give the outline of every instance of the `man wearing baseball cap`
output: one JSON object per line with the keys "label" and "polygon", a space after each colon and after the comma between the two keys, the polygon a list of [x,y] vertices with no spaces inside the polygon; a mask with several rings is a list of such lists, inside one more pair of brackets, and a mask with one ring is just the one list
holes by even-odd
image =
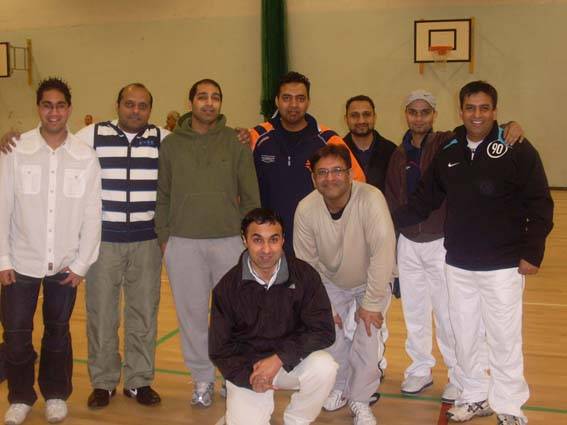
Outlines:
{"label": "man wearing baseball cap", "polygon": [[[431,370],[436,363],[432,352],[432,333],[431,314],[435,316],[435,332],[438,346],[448,371],[448,382],[442,394],[442,400],[451,403],[457,398],[459,390],[459,372],[455,352],[455,341],[449,318],[449,302],[444,270],[445,265],[444,228],[446,208],[444,203],[424,221],[416,225],[399,228],[397,256],[403,312],[407,330],[406,351],[413,363],[406,369],[400,391],[405,394],[417,394],[433,384]],[[439,149],[455,136],[452,132],[433,131],[433,124],[437,115],[435,98],[430,92],[420,89],[411,92],[405,100],[405,114],[408,126],[401,143],[391,157],[386,178],[385,195],[392,213],[406,203],[409,196],[414,192],[422,175],[427,171]],[[511,144],[522,138],[522,128],[513,122],[506,126],[506,141]]]}

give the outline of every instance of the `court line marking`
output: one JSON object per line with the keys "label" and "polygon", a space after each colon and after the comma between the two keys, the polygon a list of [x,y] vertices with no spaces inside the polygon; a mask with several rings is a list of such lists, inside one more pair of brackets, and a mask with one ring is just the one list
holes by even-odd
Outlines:
{"label": "court line marking", "polygon": [[437,423],[437,425],[447,425],[448,423],[448,418],[446,414],[446,413],[452,406],[453,405],[443,402],[442,401],[440,408],[439,415]]}
{"label": "court line marking", "polygon": [[177,328],[172,331],[166,334],[160,338],[156,341],[156,347],[160,346],[162,344],[168,340],[172,338],[179,333],[179,328]]}
{"label": "court line marking", "polygon": [[567,307],[567,304],[562,304],[544,303],[531,303],[525,302],[524,305],[534,306],[553,307]]}
{"label": "court line marking", "polygon": [[[419,401],[425,401],[429,402],[442,403],[440,397],[408,395],[387,393],[381,393],[381,398],[401,399],[405,399]],[[567,409],[552,408],[541,406],[524,406],[523,409],[529,411],[538,411],[540,412],[567,415]],[[156,372],[173,375],[187,376],[191,376],[190,372],[170,369],[159,368],[155,368]],[[78,358],[72,360],[76,363],[87,364],[87,360],[83,359],[76,359]],[[217,376],[217,380],[221,380],[221,377]]]}

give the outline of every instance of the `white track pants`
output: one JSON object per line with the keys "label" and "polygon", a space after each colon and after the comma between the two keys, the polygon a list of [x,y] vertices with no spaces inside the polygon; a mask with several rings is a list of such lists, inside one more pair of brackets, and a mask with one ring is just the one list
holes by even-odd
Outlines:
{"label": "white track pants", "polygon": [[[449,291],[451,319],[456,338],[457,358],[464,375],[462,381],[463,390],[457,404],[481,401],[487,399],[491,407],[497,414],[508,414],[525,418],[520,407],[529,399],[529,389],[523,375],[522,330],[522,298],[524,286],[524,277],[514,268],[491,271],[470,271],[446,265],[446,273]],[[488,374],[482,351],[482,340],[478,337],[481,332],[483,323],[486,329],[486,341],[488,348]]]}
{"label": "white track pants", "polygon": [[[379,365],[384,353],[384,345],[381,330],[372,327],[372,335],[368,337],[364,323],[358,322],[352,338],[347,337],[343,329],[335,326],[336,336],[334,344],[327,349],[339,365],[336,381],[334,388],[343,391],[345,397],[353,401],[368,402],[371,396],[379,386],[382,373]],[[366,285],[351,289],[342,289],[331,283],[324,283],[335,314],[339,315],[345,324],[354,301],[359,307],[366,291]],[[391,294],[388,290],[381,309],[384,317],[390,302]]]}
{"label": "white track pants", "polygon": [[406,351],[413,363],[405,370],[405,377],[411,376],[429,376],[436,360],[432,354],[432,315],[435,322],[435,330],[437,343],[448,371],[449,380],[460,389],[459,378],[461,374],[457,365],[455,350],[455,340],[449,314],[449,305],[447,285],[445,277],[445,257],[446,251],[443,245],[443,239],[420,243],[414,242],[400,234],[398,241],[397,254],[402,306],[407,333],[406,344]]}
{"label": "white track pants", "polygon": [[[284,425],[307,425],[313,422],[319,414],[323,404],[334,385],[338,365],[329,354],[324,351],[317,351],[312,353],[288,373],[282,367],[274,379],[274,384],[278,389],[289,390],[299,390],[291,396],[291,400],[284,413]],[[227,380],[226,425],[269,425],[271,416],[274,410],[273,389],[263,393],[258,393],[246,388],[239,387]]]}

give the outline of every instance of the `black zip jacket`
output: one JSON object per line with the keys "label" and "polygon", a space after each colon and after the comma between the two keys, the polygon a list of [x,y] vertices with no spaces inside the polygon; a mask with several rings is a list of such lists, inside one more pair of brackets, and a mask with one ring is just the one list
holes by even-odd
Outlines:
{"label": "black zip jacket", "polygon": [[[373,130],[373,138],[372,153],[368,165],[364,171],[366,178],[366,182],[378,188],[381,192],[385,193],[385,183],[386,175],[390,159],[397,147],[394,143],[380,135],[376,130]],[[352,134],[349,132],[343,139],[358,161],[358,151],[352,138]]]}
{"label": "black zip jacket", "polygon": [[446,263],[464,269],[481,271],[517,267],[521,258],[538,267],[543,259],[546,238],[553,226],[553,203],[541,160],[536,150],[528,141],[509,147],[503,142],[502,131],[495,122],[491,132],[477,148],[473,160],[466,139],[466,130],[463,126],[456,128],[456,138],[448,142],[440,151],[429,170],[422,179],[417,190],[410,198],[407,206],[396,211],[395,220],[400,227],[418,223],[428,217],[431,212],[439,207],[446,197],[447,203],[447,216],[445,224],[445,246],[447,250]]}
{"label": "black zip jacket", "polygon": [[335,341],[335,331],[330,302],[318,272],[304,261],[288,256],[284,256],[275,282],[269,289],[257,282],[250,272],[248,265],[248,253],[246,250],[241,256],[238,264],[227,273],[213,290],[209,336],[209,357],[225,378],[237,386],[251,388],[249,381],[255,363],[274,354],[278,355],[283,364],[283,368],[288,372],[292,370],[312,352],[329,347]]}

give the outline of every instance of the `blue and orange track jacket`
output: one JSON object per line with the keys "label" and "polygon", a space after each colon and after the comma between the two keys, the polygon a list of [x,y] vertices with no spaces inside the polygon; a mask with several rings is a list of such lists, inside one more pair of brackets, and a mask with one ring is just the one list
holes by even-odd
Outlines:
{"label": "blue and orange track jacket", "polygon": [[[306,114],[308,126],[307,137],[291,149],[285,139],[285,135],[279,115],[251,129],[251,146],[253,151],[260,192],[262,206],[276,211],[284,221],[286,240],[285,248],[288,253],[292,253],[293,221],[296,208],[300,200],[313,191],[314,187],[312,181],[308,161],[317,150],[329,143],[340,144],[348,148],[342,138],[333,131],[323,126],[318,125],[314,117]],[[365,182],[364,172],[351,152],[352,172],[354,180]]]}

